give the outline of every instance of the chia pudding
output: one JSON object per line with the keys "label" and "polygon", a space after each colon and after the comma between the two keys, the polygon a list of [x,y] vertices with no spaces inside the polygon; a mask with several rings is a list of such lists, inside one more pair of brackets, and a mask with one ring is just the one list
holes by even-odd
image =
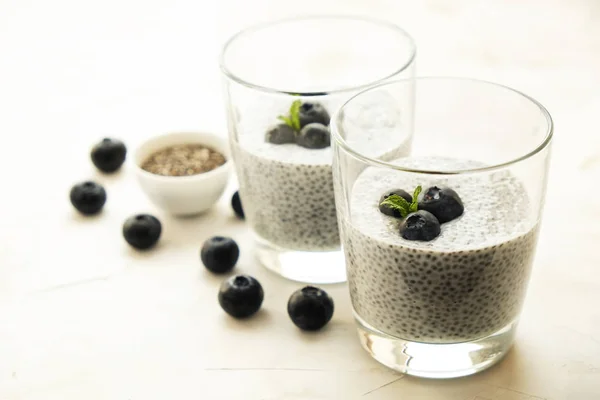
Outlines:
{"label": "chia pudding", "polygon": [[253,142],[256,146],[233,143],[234,156],[239,166],[237,170],[246,218],[260,237],[280,247],[299,250],[335,250],[340,246],[333,190],[331,163],[332,154],[330,148],[311,150],[288,144],[279,145]]}
{"label": "chia pudding", "polygon": [[[265,134],[274,124],[277,115],[283,112],[272,111],[267,119],[253,118],[245,124],[238,120],[239,129],[243,131],[231,143],[233,155],[236,162],[240,191],[247,219],[257,235],[271,244],[286,249],[305,251],[331,251],[340,249],[340,242],[333,185],[332,168],[332,147],[316,148],[305,148],[293,143],[276,144],[265,141]],[[408,138],[400,138],[391,144],[374,134],[369,142],[373,152],[383,158],[397,158],[407,153],[410,145]],[[334,110],[333,104],[321,100],[328,110]],[[261,114],[266,115],[263,109]]]}
{"label": "chia pudding", "polygon": [[[369,167],[356,179],[349,202],[351,220],[341,216],[350,293],[354,310],[359,318],[376,329],[392,336],[412,341],[432,343],[454,343],[474,340],[494,333],[516,320],[524,300],[538,234],[538,221],[533,218],[525,188],[516,177],[507,170],[466,175],[427,176]],[[381,213],[378,208],[380,194],[395,188],[405,188],[409,193],[418,185],[427,186],[442,185],[450,187],[460,194],[464,205],[464,213],[456,219],[441,225],[441,234],[431,241],[408,241],[399,234],[399,219]],[[426,166],[442,170],[480,166],[480,163],[440,158],[400,160],[403,165],[419,168]]]}

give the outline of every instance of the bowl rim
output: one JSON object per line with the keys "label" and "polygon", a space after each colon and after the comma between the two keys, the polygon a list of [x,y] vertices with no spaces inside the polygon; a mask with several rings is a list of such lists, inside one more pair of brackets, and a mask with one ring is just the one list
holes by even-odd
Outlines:
{"label": "bowl rim", "polygon": [[[227,144],[227,140],[216,134],[204,131],[182,130],[176,130],[154,135],[146,139],[137,145],[133,153],[133,163],[137,173],[148,178],[162,181],[177,182],[183,182],[197,180],[205,180],[215,178],[229,168],[232,162],[230,152]],[[206,144],[201,140],[201,137],[210,137],[217,140],[221,145],[222,149],[216,149],[225,156],[225,163],[209,171],[192,175],[180,176],[171,176],[155,174],[145,170],[141,166],[139,160],[139,153],[143,147],[161,138],[170,137],[175,137],[182,135],[192,135],[197,136],[200,140],[188,142],[191,144],[194,143]],[[168,147],[168,144],[163,147]]]}

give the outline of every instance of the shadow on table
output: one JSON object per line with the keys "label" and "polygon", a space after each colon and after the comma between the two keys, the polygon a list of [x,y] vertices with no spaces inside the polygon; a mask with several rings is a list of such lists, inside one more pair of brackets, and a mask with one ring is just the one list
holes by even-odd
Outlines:
{"label": "shadow on table", "polygon": [[267,309],[261,308],[257,313],[252,316],[248,318],[241,319],[237,319],[230,316],[223,312],[222,318],[224,319],[224,326],[228,329],[232,329],[237,331],[257,329],[262,329],[266,326],[272,321],[272,317]]}

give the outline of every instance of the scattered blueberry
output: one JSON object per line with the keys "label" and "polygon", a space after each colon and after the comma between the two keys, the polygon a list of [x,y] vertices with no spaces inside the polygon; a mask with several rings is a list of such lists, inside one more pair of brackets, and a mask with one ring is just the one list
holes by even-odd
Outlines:
{"label": "scattered blueberry", "polygon": [[73,186],[70,192],[70,200],[73,206],[81,213],[87,215],[97,214],[103,207],[106,201],[107,197],[105,189],[100,185],[91,181],[86,181],[88,182],[79,183]]}
{"label": "scattered blueberry", "polygon": [[246,275],[236,275],[224,281],[221,286],[218,295],[219,303],[225,312],[236,318],[246,318],[256,313],[260,308],[264,298],[264,293],[261,284],[253,277]]}
{"label": "scattered blueberry", "polygon": [[265,141],[275,144],[280,144],[295,143],[295,132],[293,128],[285,124],[278,124],[267,131],[265,135]]}
{"label": "scattered blueberry", "polygon": [[307,286],[293,293],[289,299],[287,308],[288,314],[295,325],[301,329],[311,331],[319,330],[329,322],[333,315],[334,309],[334,304],[332,299],[324,290],[311,286]]}
{"label": "scattered blueberry", "polygon": [[219,236],[214,236],[214,237],[207,239],[204,243],[201,250],[201,260],[207,269],[215,273],[225,273],[232,269],[235,265],[239,257],[240,252],[237,243],[231,238]]}
{"label": "scattered blueberry", "polygon": [[462,215],[464,208],[462,201],[456,192],[450,188],[433,186],[422,192],[418,197],[418,209],[428,211],[431,213],[438,219],[441,224],[452,220]]}
{"label": "scattered blueberry", "polygon": [[420,241],[430,241],[437,237],[441,233],[440,223],[434,215],[427,211],[423,210],[418,211],[410,214],[400,223],[400,232],[403,238],[407,240]]}
{"label": "scattered blueberry", "polygon": [[330,115],[322,104],[318,103],[304,102],[300,107],[298,117],[299,115],[300,125],[301,128],[309,124],[314,123],[319,123],[328,126],[330,122]]}
{"label": "scattered blueberry", "polygon": [[245,218],[245,216],[240,196],[239,191],[236,191],[233,195],[231,201],[231,205],[234,211],[234,212],[238,218],[243,219]]}
{"label": "scattered blueberry", "polygon": [[106,173],[110,173],[114,172],[120,168],[125,160],[126,156],[126,147],[120,140],[108,138],[104,138],[101,142],[97,143],[93,148],[91,152],[91,158],[94,165],[100,170]]}
{"label": "scattered blueberry", "polygon": [[405,199],[408,203],[412,203],[412,197],[409,193],[402,189],[392,190],[387,192],[383,194],[379,200],[379,208],[380,212],[386,215],[391,216],[398,218],[402,218],[400,211],[391,208],[387,205],[381,205],[381,203],[389,197],[393,195],[397,195]]}
{"label": "scattered blueberry", "polygon": [[301,146],[306,148],[313,149],[318,149],[325,148],[330,146],[330,135],[329,128],[323,124],[317,123],[311,123],[303,127],[296,138],[296,143]]}
{"label": "scattered blueberry", "polygon": [[146,214],[140,214],[131,217],[126,220],[123,226],[123,235],[126,241],[133,247],[137,249],[147,249],[155,245],[159,239],[162,231],[162,227],[160,221],[154,216]]}

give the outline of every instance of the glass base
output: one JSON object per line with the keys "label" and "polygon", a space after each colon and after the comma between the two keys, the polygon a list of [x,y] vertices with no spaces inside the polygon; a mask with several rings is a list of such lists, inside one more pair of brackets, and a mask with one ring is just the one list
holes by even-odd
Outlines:
{"label": "glass base", "polygon": [[274,245],[260,238],[256,238],[256,255],[259,261],[264,267],[281,276],[290,280],[313,284],[329,284],[345,282],[347,278],[343,252],[339,249],[327,251],[303,251],[286,249]]}
{"label": "glass base", "polygon": [[382,333],[366,323],[355,314],[360,340],[363,347],[373,358],[382,364],[397,371],[410,375],[428,378],[453,378],[467,376],[485,370],[500,361],[508,351],[512,345],[517,325],[516,321],[509,324],[489,336],[468,342],[448,344],[434,344],[408,341]]}

